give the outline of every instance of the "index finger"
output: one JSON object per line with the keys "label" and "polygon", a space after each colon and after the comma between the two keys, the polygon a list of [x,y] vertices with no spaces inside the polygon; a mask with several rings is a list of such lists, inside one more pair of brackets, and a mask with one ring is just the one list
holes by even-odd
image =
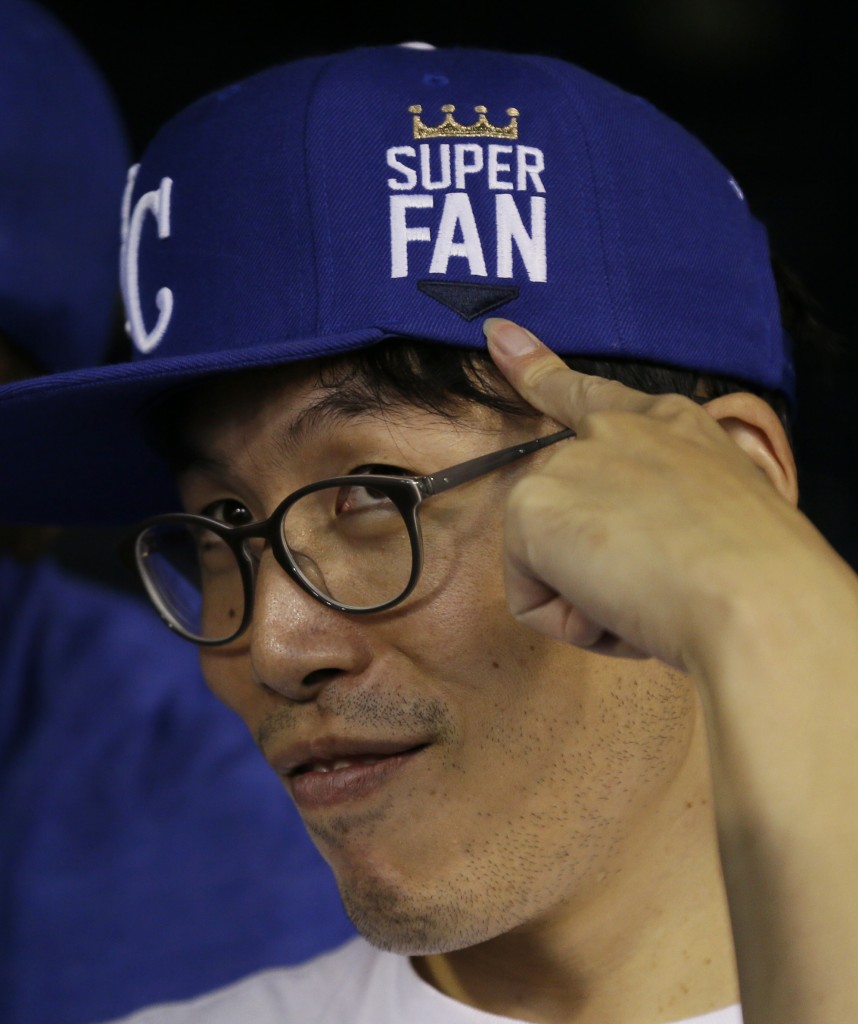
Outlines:
{"label": "index finger", "polygon": [[500,318],[488,318],[483,325],[489,351],[494,363],[521,396],[535,408],[554,419],[574,429],[586,414],[607,409],[614,409],[641,412],[647,410],[652,400],[650,396],[617,382],[573,370],[530,332],[511,321]]}

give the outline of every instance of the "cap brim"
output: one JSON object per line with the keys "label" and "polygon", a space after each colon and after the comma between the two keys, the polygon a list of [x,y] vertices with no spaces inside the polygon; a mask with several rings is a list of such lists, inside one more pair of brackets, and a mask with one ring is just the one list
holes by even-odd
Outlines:
{"label": "cap brim", "polygon": [[3,461],[3,504],[0,521],[10,524],[117,526],[178,507],[177,494],[166,462],[154,451],[147,436],[147,412],[153,402],[173,390],[219,374],[343,353],[384,339],[386,332],[370,328],[339,336],[289,341],[288,351],[280,344],[196,355],[123,363],[41,377],[0,387],[0,433],[7,456]]}

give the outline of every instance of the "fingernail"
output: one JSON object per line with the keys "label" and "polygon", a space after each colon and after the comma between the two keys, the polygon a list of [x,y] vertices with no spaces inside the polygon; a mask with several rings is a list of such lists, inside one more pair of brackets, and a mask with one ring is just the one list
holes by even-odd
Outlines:
{"label": "fingernail", "polygon": [[519,357],[529,354],[537,349],[538,343],[534,337],[527,331],[511,321],[499,318],[489,318],[484,323],[484,333],[492,332],[492,345],[503,354],[510,357]]}

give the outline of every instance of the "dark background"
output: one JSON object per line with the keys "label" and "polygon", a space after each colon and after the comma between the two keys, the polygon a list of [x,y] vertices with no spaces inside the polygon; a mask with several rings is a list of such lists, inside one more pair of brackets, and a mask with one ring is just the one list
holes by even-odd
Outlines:
{"label": "dark background", "polygon": [[[248,2],[201,5],[163,2],[102,4],[72,0],[42,0],[84,44],[111,84],[126,118],[135,158],[161,123],[203,93],[284,59],[367,43],[421,41],[547,53],[566,58],[650,100],[693,132],[732,170],[758,216],[768,225],[773,248],[796,272],[818,304],[821,320],[843,339],[838,357],[799,366],[799,405],[796,442],[805,510],[852,565],[858,567],[858,434],[852,395],[858,379],[855,230],[856,135],[855,34],[846,0],[612,0],[522,5],[444,4],[305,5]],[[66,547],[69,559],[87,559],[85,537]]]}

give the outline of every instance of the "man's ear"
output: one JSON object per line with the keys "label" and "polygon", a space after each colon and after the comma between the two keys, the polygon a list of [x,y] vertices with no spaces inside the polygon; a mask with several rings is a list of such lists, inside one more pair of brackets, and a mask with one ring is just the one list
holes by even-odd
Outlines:
{"label": "man's ear", "polygon": [[720,424],[730,436],[768,478],[772,484],[785,499],[795,506],[798,501],[797,471],[793,452],[782,423],[772,407],[760,397],[747,392],[735,392],[711,400],[703,406]]}

